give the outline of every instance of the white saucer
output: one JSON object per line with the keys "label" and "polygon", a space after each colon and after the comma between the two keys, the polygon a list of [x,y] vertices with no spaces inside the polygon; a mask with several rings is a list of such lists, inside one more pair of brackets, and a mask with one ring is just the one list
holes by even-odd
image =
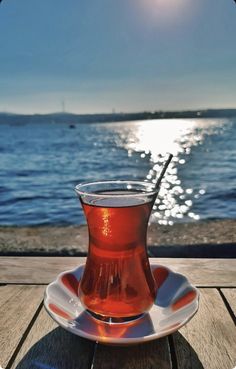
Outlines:
{"label": "white saucer", "polygon": [[45,293],[44,304],[47,311],[52,318],[63,328],[79,336],[92,340],[105,343],[126,345],[149,341],[168,335],[176,331],[190,320],[198,310],[199,300],[199,293],[197,289],[190,284],[186,277],[180,274],[175,273],[166,267],[156,264],[151,264],[152,271],[158,287],[156,299],[154,304],[149,313],[145,314],[140,318],[128,323],[111,323],[103,322],[91,316],[83,307],[78,296],[78,287],[85,266],[83,265],[73,270],[64,272],[59,275],[56,280],[47,286]]}

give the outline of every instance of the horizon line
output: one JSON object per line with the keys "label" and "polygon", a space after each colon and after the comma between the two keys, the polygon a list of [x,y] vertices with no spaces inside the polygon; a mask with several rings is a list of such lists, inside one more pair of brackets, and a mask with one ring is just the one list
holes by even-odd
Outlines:
{"label": "horizon line", "polygon": [[192,112],[196,112],[194,113],[200,112],[213,111],[236,110],[236,107],[233,107],[229,108],[204,108],[192,109],[168,110],[149,110],[135,111],[124,112],[122,111],[118,112],[114,112],[92,113],[78,113],[66,111],[59,111],[43,113],[36,112],[32,113],[21,113],[6,111],[0,111],[0,114],[13,115],[23,115],[27,116],[42,115],[65,115],[69,114],[74,115],[88,116],[89,115],[118,115],[122,114],[126,115],[131,114],[143,114],[148,113],[152,114],[163,113],[173,113]]}

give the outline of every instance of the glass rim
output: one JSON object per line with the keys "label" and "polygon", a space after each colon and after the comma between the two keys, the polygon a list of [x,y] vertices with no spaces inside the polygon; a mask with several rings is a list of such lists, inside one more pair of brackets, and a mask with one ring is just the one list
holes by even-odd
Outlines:
{"label": "glass rim", "polygon": [[[111,198],[136,197],[140,197],[140,195],[145,195],[149,196],[154,195],[158,193],[159,189],[155,187],[155,184],[147,181],[123,180],[103,180],[101,181],[81,182],[75,186],[75,192],[80,196],[100,197]],[[122,185],[122,184],[143,186],[143,191],[142,191],[138,193],[130,193],[128,192],[132,190],[132,186],[131,188],[127,188],[127,193],[119,194],[115,194],[111,192],[110,194],[105,194],[97,193],[92,191],[84,190],[83,192],[83,187],[97,185],[108,185],[110,184],[118,184]],[[148,191],[148,187],[149,187],[153,188]],[[106,189],[104,186],[104,191],[106,191]],[[109,190],[107,187],[107,191]]]}

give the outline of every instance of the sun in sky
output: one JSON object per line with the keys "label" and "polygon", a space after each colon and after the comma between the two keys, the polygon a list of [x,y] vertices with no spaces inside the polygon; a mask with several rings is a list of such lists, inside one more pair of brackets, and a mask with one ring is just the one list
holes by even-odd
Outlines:
{"label": "sun in sky", "polygon": [[139,8],[141,8],[142,12],[145,16],[147,21],[152,22],[157,22],[162,25],[167,25],[172,28],[178,21],[184,22],[189,20],[189,18],[195,15],[199,6],[199,2],[194,2],[190,0],[138,0],[137,4]]}
{"label": "sun in sky", "polygon": [[0,6],[0,111],[23,112],[53,112],[61,110],[61,101],[65,102],[66,110],[78,113],[99,113],[115,111],[120,112],[151,110],[172,110],[234,107],[236,99],[236,50],[235,46],[236,23],[236,7],[233,1],[211,0],[104,0],[89,2],[85,0],[72,0],[68,2],[57,0],[42,2],[35,0],[3,0]]}

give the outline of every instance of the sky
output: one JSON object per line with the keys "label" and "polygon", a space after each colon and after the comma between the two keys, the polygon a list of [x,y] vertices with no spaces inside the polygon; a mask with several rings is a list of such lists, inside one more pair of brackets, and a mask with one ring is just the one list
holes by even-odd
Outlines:
{"label": "sky", "polygon": [[0,111],[20,113],[44,113],[64,111],[82,114],[87,113],[134,112],[144,111],[219,108],[236,108],[236,3],[232,0],[51,0],[47,1],[29,0],[2,0],[0,7]]}

